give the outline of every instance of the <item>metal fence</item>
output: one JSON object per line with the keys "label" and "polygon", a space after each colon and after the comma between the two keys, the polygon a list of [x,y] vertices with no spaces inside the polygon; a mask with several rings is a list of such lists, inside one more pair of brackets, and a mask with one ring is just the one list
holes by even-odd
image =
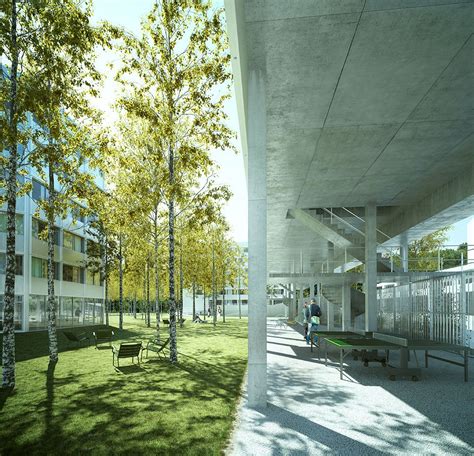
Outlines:
{"label": "metal fence", "polygon": [[386,287],[378,290],[377,302],[378,308],[378,330],[382,332],[396,334],[415,339],[424,339],[466,346],[470,346],[474,319],[474,305],[473,284],[474,272],[459,272],[443,275],[438,274],[404,284]]}

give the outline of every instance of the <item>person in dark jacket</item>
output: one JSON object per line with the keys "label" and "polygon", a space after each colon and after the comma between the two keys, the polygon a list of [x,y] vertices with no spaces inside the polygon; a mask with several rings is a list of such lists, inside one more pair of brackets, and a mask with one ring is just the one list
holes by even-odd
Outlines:
{"label": "person in dark jacket", "polygon": [[316,303],[314,299],[312,299],[311,302],[309,310],[310,310],[310,317],[317,316],[317,317],[321,317],[322,314],[320,306],[317,304]]}

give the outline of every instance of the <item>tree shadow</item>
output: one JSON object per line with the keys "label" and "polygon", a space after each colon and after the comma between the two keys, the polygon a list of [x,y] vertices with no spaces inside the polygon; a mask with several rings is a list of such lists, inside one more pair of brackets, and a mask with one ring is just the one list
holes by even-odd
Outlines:
{"label": "tree shadow", "polygon": [[16,390],[15,389],[10,387],[8,388],[0,387],[0,411],[2,410],[8,398],[15,395],[16,394]]}

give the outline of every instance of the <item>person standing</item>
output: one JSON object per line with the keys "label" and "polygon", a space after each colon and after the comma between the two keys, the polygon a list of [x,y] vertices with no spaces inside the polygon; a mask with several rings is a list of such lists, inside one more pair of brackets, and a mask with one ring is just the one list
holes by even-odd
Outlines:
{"label": "person standing", "polygon": [[[317,304],[316,303],[315,299],[311,299],[310,312],[310,317],[316,316],[320,318],[322,314],[320,306]],[[311,318],[308,318],[308,322],[310,319]]]}

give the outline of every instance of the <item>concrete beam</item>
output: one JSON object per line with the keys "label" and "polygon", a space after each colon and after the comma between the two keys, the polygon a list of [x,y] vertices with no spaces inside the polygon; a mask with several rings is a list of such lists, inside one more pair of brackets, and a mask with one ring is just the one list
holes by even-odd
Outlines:
{"label": "concrete beam", "polygon": [[403,242],[402,236],[406,236],[409,242],[416,240],[442,227],[447,226],[470,216],[474,213],[474,164],[471,164],[464,172],[454,179],[437,188],[431,193],[410,206],[405,206],[394,209],[393,214],[380,229],[392,237],[387,243],[392,245]]}

